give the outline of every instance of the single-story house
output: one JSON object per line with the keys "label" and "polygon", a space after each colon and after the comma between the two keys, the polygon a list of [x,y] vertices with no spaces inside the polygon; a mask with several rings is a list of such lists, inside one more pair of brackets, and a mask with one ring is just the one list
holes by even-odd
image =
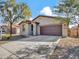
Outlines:
{"label": "single-story house", "polygon": [[47,16],[42,15],[38,16],[31,21],[27,20],[20,23],[19,26],[20,24],[20,30],[21,28],[20,33],[22,35],[27,35],[25,36],[32,35],[46,35],[59,36],[68,36],[68,24],[66,20],[66,18],[61,17]]}

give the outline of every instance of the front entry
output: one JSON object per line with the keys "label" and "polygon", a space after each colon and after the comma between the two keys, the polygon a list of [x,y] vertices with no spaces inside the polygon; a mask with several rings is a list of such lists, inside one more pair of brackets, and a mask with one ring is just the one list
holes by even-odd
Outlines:
{"label": "front entry", "polygon": [[33,35],[33,24],[31,24],[31,35]]}

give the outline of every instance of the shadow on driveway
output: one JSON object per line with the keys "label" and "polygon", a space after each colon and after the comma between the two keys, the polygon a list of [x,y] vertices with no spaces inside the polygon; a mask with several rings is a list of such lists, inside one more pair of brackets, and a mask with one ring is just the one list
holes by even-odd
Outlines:
{"label": "shadow on driveway", "polygon": [[38,36],[32,36],[25,38],[18,40],[21,41],[25,41],[38,42],[54,42],[61,38],[60,36],[43,36],[45,35],[41,36],[42,35]]}
{"label": "shadow on driveway", "polygon": [[62,37],[58,36],[47,36],[43,35],[37,36],[25,36],[19,35],[21,36],[13,36],[13,37],[9,39],[4,39],[0,41],[22,41],[26,42],[24,41],[29,42],[27,41],[34,42],[54,42],[58,40],[58,39]]}
{"label": "shadow on driveway", "polygon": [[10,38],[3,37],[0,41],[14,41],[19,40],[24,38],[28,38],[29,36],[17,35],[15,36],[13,36]]}

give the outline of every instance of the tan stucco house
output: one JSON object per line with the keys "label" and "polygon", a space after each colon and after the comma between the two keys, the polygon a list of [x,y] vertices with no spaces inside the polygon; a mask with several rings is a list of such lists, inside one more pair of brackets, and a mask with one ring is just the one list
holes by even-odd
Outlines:
{"label": "tan stucco house", "polygon": [[27,35],[25,36],[34,35],[46,35],[59,36],[68,36],[68,23],[67,23],[65,18],[60,17],[46,16],[41,15],[39,16],[38,16],[31,21],[27,20],[28,21],[24,21],[20,23],[20,30],[21,28],[20,33],[22,35]]}

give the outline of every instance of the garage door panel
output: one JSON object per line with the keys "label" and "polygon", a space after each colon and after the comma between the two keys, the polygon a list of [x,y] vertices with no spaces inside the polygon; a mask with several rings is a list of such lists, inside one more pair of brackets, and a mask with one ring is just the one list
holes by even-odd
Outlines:
{"label": "garage door panel", "polygon": [[61,36],[62,34],[62,26],[60,25],[50,25],[46,26],[41,26],[40,29],[40,34],[43,35],[50,35]]}

